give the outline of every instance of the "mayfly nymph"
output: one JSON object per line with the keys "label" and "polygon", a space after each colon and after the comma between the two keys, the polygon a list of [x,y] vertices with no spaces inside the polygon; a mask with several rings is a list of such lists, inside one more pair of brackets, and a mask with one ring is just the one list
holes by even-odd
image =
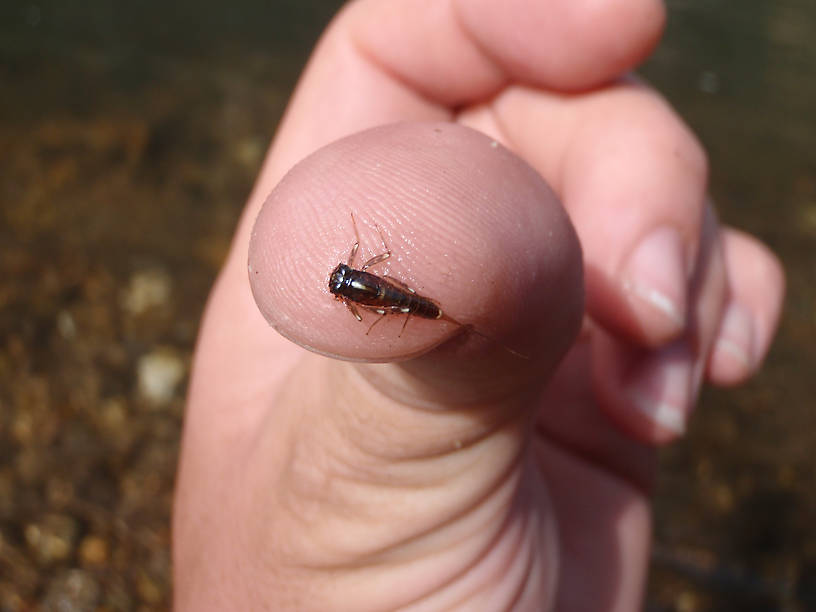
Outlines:
{"label": "mayfly nymph", "polygon": [[[400,281],[387,275],[379,276],[366,270],[387,260],[391,256],[391,252],[379,227],[375,225],[383,244],[384,252],[369,259],[358,270],[354,266],[360,242],[355,219],[352,212],[351,217],[355,235],[355,239],[347,263],[339,263],[331,273],[328,286],[330,292],[337,300],[341,300],[356,319],[363,322],[358,308],[380,315],[371,325],[366,333],[367,336],[375,325],[387,315],[392,314],[406,315],[399,337],[401,336],[411,316],[416,316],[421,318],[447,321],[494,342],[495,340],[474,329],[472,325],[465,325],[443,313],[441,307],[433,300],[419,294]],[[527,359],[528,357],[498,342],[503,348],[514,355]]]}
{"label": "mayfly nymph", "polygon": [[353,213],[351,217],[355,233],[355,239],[347,263],[339,263],[331,274],[329,281],[329,289],[336,299],[343,301],[351,313],[358,321],[362,321],[358,307],[381,315],[368,329],[367,335],[375,324],[388,314],[406,314],[400,336],[411,316],[429,319],[444,319],[461,326],[461,324],[444,315],[438,304],[429,298],[420,295],[400,281],[387,275],[379,276],[367,271],[371,267],[388,259],[391,253],[379,228],[377,230],[383,243],[384,252],[366,261],[360,269],[355,269],[354,264],[359,246],[359,237]]}

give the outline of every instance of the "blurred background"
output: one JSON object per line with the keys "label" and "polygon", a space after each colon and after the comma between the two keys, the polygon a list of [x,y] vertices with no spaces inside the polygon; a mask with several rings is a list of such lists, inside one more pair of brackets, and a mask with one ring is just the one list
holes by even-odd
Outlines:
{"label": "blurred background", "polygon": [[[114,3],[101,0],[26,2],[5,0],[0,7],[0,610],[161,610],[170,607],[169,518],[187,374],[199,317],[242,207],[294,82],[323,26],[340,4],[334,1],[259,0]],[[724,220],[760,236],[780,254],[788,272],[789,292],[780,334],[762,374],[738,390],[706,391],[688,437],[665,451],[656,503],[656,539],[647,603],[648,612],[816,610],[816,153],[816,4],[810,0],[671,0],[667,37],[642,71],[675,105],[704,141],[712,159],[712,190]]]}

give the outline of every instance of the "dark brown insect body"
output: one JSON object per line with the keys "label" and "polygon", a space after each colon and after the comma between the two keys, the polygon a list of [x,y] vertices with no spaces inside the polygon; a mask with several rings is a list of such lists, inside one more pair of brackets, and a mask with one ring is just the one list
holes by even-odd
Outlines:
{"label": "dark brown insect body", "polygon": [[[356,240],[352,248],[347,265],[340,262],[332,272],[329,281],[329,289],[336,299],[342,300],[358,321],[362,321],[357,306],[383,316],[390,314],[406,314],[403,331],[411,315],[429,319],[448,319],[434,301],[419,294],[396,279],[386,276],[379,276],[366,271],[370,267],[388,259],[391,254],[380,231],[385,252],[370,259],[359,270],[353,267],[359,244],[356,223],[352,214]],[[368,332],[381,319],[376,319],[369,329]]]}
{"label": "dark brown insect body", "polygon": [[353,269],[349,265],[340,263],[331,274],[329,285],[330,292],[337,297],[382,315],[391,314],[407,314],[429,319],[441,319],[443,314],[441,308],[433,301],[416,293],[395,280],[375,275],[366,271]]}
{"label": "dark brown insect body", "polygon": [[[353,213],[351,216],[356,239],[349,256],[348,263],[341,263],[336,266],[330,275],[328,287],[337,300],[341,300],[358,321],[362,321],[358,307],[380,315],[369,328],[366,334],[381,320],[388,314],[402,314],[406,317],[399,335],[403,332],[410,317],[415,316],[422,318],[447,321],[496,343],[496,340],[474,329],[472,325],[462,324],[444,313],[437,303],[429,298],[420,295],[400,281],[386,275],[380,276],[367,272],[367,269],[388,259],[391,255],[381,231],[377,228],[386,251],[366,261],[359,270],[354,268],[354,262],[359,246],[359,237]],[[502,344],[497,343],[511,354],[524,359],[528,357]]]}

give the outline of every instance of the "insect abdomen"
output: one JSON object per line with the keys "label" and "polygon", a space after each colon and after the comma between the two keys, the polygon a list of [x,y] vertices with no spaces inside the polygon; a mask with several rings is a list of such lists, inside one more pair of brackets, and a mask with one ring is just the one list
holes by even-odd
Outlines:
{"label": "insect abdomen", "polygon": [[354,303],[383,314],[408,314],[429,319],[436,319],[441,318],[442,312],[438,305],[431,300],[415,293],[409,289],[401,287],[386,279],[361,270],[348,269],[344,271],[346,276],[337,288],[330,285],[330,290],[336,295]]}
{"label": "insect abdomen", "polygon": [[441,317],[442,311],[436,303],[429,299],[410,291],[407,291],[388,282],[381,279],[381,290],[382,304],[391,312],[409,314],[424,318],[433,319],[437,319]]}
{"label": "insect abdomen", "polygon": [[411,313],[422,318],[435,319],[441,318],[442,314],[442,311],[437,304],[426,298],[419,296],[414,296],[415,301]]}

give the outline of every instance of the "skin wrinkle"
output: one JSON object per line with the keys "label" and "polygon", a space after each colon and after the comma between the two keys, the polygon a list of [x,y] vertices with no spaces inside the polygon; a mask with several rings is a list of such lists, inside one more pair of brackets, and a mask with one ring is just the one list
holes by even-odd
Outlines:
{"label": "skin wrinkle", "polygon": [[[429,527],[383,545],[369,551],[356,553],[356,558],[352,559],[348,557],[349,551],[344,551],[340,564],[289,561],[289,566],[317,571],[333,572],[343,568],[358,569],[393,564],[389,558],[394,551],[402,552],[413,544],[423,541],[449,526],[463,523],[468,515],[475,514],[492,500],[493,496],[507,486],[517,488],[509,474],[518,473],[521,478],[522,462],[526,452],[521,452],[513,461],[509,463],[506,470],[500,473],[485,487],[485,491],[470,504],[463,504],[460,510],[445,518],[427,521]],[[482,533],[484,525],[495,525],[492,514],[483,519],[484,524],[474,525],[456,540],[446,542],[446,546],[454,547],[472,540],[474,533]],[[501,523],[494,537],[483,545],[484,552],[479,557],[488,553],[511,520],[513,512],[508,510],[507,516]],[[421,551],[418,556],[401,560],[400,563],[407,563],[415,560],[428,558],[428,551]],[[361,516],[358,508],[342,515],[356,517]],[[337,504],[335,500],[325,503],[325,508],[337,509]],[[517,504],[515,492],[508,499],[511,508]],[[496,508],[495,513],[502,512],[503,504]],[[294,513],[295,518],[302,518],[302,513]],[[300,533],[309,533],[308,529]],[[348,480],[342,476],[344,482]]]}
{"label": "skin wrinkle", "polygon": [[449,3],[455,27],[461,32],[483,59],[488,66],[498,75],[498,82],[493,90],[483,93],[482,98],[490,98],[504,88],[510,80],[510,76],[501,64],[488,50],[467,26],[463,22],[458,5],[457,0],[451,0]]}
{"label": "skin wrinkle", "polygon": [[355,33],[355,28],[349,28],[345,37],[358,56],[376,71],[386,76],[393,82],[399,85],[406,91],[414,95],[420,100],[430,106],[436,107],[441,111],[445,111],[447,119],[453,116],[451,112],[446,106],[441,104],[426,92],[420,90],[407,80],[405,77],[388,66],[368,50],[365,44],[360,41]]}
{"label": "skin wrinkle", "polygon": [[[385,463],[413,468],[412,463],[429,461],[448,456],[462,456],[463,451],[477,445],[490,435],[494,435],[501,429],[510,427],[512,419],[507,418],[475,431],[472,435],[462,435],[463,445],[455,446],[448,443],[424,447],[420,450],[409,453],[402,452],[395,454],[387,444],[388,437],[386,432],[382,438],[384,444],[373,445],[361,442],[362,438],[353,434],[364,429],[370,432],[372,423],[355,419],[355,411],[343,411],[337,420],[343,425],[348,425],[339,429],[341,437],[350,443],[355,450],[360,451],[363,457],[374,460],[370,462],[374,469],[365,468],[364,480],[381,486],[396,487],[407,487],[414,486],[414,482],[406,484],[394,482],[392,473],[377,481],[377,464]],[[449,473],[439,476],[442,480],[447,481],[466,471],[469,467],[463,464],[453,474]],[[422,483],[427,486],[440,486],[441,482],[429,481],[426,472],[418,469],[417,473],[423,473]],[[396,405],[395,409],[413,412],[413,408]],[[404,431],[405,427],[394,426],[394,431]],[[392,419],[377,419],[380,423],[389,422]],[[343,461],[350,469],[353,464]],[[363,467],[359,465],[353,468],[358,471]],[[460,413],[465,416],[466,411]]]}
{"label": "skin wrinkle", "polygon": [[[361,382],[365,382],[367,386],[392,402],[406,406],[414,410],[430,413],[437,413],[441,410],[450,413],[455,410],[462,410],[470,412],[477,412],[480,405],[494,405],[495,411],[514,414],[517,410],[511,407],[517,404],[519,410],[536,396],[540,390],[540,380],[531,377],[517,387],[518,393],[510,398],[500,380],[496,380],[495,391],[491,394],[488,388],[479,388],[480,392],[473,397],[462,398],[454,403],[447,398],[436,394],[434,387],[424,386],[419,388],[416,382],[417,374],[413,371],[406,369],[402,363],[381,365],[375,363],[374,368],[356,365],[352,369],[356,372]],[[540,374],[540,370],[529,366],[532,371]],[[406,389],[414,389],[415,393],[407,394]],[[443,350],[437,346],[436,351]]]}
{"label": "skin wrinkle", "polygon": [[[528,531],[528,526],[532,522],[531,517],[535,512],[531,511],[522,513],[522,519],[514,519],[514,512],[508,512],[506,517],[493,539],[488,542],[480,553],[474,557],[472,563],[465,567],[444,586],[448,586],[468,575],[475,572],[478,565],[489,559],[490,555],[495,553],[498,541],[503,537],[507,537],[508,531],[515,527],[516,536],[513,541],[515,544],[506,555],[512,559],[516,558],[515,553],[523,544]],[[485,580],[477,591],[468,595],[464,595],[459,603],[465,604],[490,588],[493,584],[501,581],[503,574],[499,573],[493,581]],[[532,558],[533,547],[529,547],[531,552],[528,558]],[[511,570],[511,563],[504,566]],[[524,584],[525,580],[519,583]]]}
{"label": "skin wrinkle", "polygon": [[[485,542],[481,550],[475,555],[470,563],[462,567],[460,571],[443,584],[439,585],[430,593],[425,593],[411,604],[428,603],[432,609],[438,609],[438,604],[433,606],[433,599],[444,598],[443,590],[454,585],[457,581],[474,573],[480,563],[484,563],[497,548],[497,542],[513,528],[516,535],[514,540],[518,545],[511,548],[511,553],[527,540],[526,536],[529,531],[529,525],[537,523],[532,507],[527,506],[527,513],[520,509],[525,501],[516,494],[512,498],[512,505],[493,537]],[[491,581],[485,581],[475,593],[465,594],[454,604],[447,605],[446,609],[459,609],[454,606],[469,602],[482,591],[490,587]],[[453,547],[473,536],[466,536],[452,543]],[[500,581],[503,575],[501,573],[495,578],[496,582]],[[535,551],[535,547],[530,546],[531,556]],[[504,552],[510,558],[515,558],[515,555]],[[510,567],[512,564],[502,564],[501,567]],[[521,519],[515,518],[519,513],[523,514]],[[524,478],[520,470],[519,479]],[[461,520],[461,516],[454,520]]]}
{"label": "skin wrinkle", "polygon": [[[419,460],[436,459],[455,454],[477,445],[487,438],[510,426],[515,422],[518,415],[509,415],[504,418],[498,418],[481,427],[462,427],[463,434],[451,432],[450,438],[455,438],[457,444],[451,444],[450,440],[446,439],[438,443],[425,444],[420,448],[410,453],[403,451],[397,455],[393,452],[384,452],[388,444],[377,444],[376,448],[369,444],[355,443],[356,448],[364,452],[367,456],[391,462],[406,463]],[[450,412],[451,416],[468,417],[468,410],[458,411],[454,409]],[[347,429],[351,433],[356,430],[351,426]],[[383,436],[382,441],[387,442],[387,436]],[[475,416],[466,420],[474,420]],[[348,439],[354,439],[350,435]],[[394,431],[398,431],[395,426]]]}
{"label": "skin wrinkle", "polygon": [[[535,546],[531,545],[526,545],[527,553],[525,557],[525,569],[521,571],[525,579],[519,580],[512,598],[508,603],[507,610],[514,610],[518,604],[522,599],[526,591],[531,584],[533,574],[532,569],[535,565]],[[525,522],[536,522],[533,516]],[[519,538],[519,548],[523,545],[523,540]]]}
{"label": "skin wrinkle", "polygon": [[[462,505],[461,510],[448,517],[428,519],[428,528],[409,537],[403,537],[376,550],[368,552],[352,564],[356,566],[377,563],[377,558],[387,555],[389,551],[402,548],[412,542],[419,540],[451,524],[462,520],[463,516],[474,512],[490,500],[496,492],[513,480],[507,475],[520,470],[525,446],[514,457],[509,459],[507,465],[502,471],[498,472],[488,481],[479,483],[482,490],[470,503]],[[347,491],[348,487],[343,484],[327,487],[324,480],[304,489],[305,483],[301,476],[293,479],[299,485],[285,490],[309,494],[309,491],[319,493],[316,501],[324,511],[329,507],[336,515],[338,509],[347,506],[347,502],[338,505],[338,498],[324,495],[333,491]],[[356,483],[376,489],[381,488],[381,482],[370,478],[371,474],[367,470],[361,476],[353,475],[359,466],[354,466],[344,473],[339,473],[335,468],[324,465],[318,470],[322,475],[332,474],[329,478],[340,483]],[[365,503],[361,509],[355,502],[353,509],[341,512],[340,516],[359,517],[364,515]],[[299,445],[301,453],[313,464],[315,458],[313,452]],[[306,514],[300,506],[292,510],[292,516],[300,521]],[[427,479],[420,490],[427,491],[444,485],[435,483],[428,486]],[[447,479],[467,474],[467,466],[464,466]],[[334,462],[343,457],[343,453],[333,453]],[[390,481],[387,488],[396,487],[397,483]],[[352,466],[350,461],[342,461],[341,465]],[[335,566],[318,566],[324,569],[331,569]],[[355,492],[354,499],[361,497]],[[324,448],[335,448],[332,444]],[[406,489],[410,490],[412,486],[406,485]],[[479,450],[473,449],[478,456]]]}
{"label": "skin wrinkle", "polygon": [[[641,482],[633,478],[631,474],[624,471],[615,469],[615,465],[610,463],[604,457],[595,455],[571,444],[563,439],[552,435],[543,426],[537,426],[534,435],[537,438],[566,455],[574,455],[578,461],[598,471],[604,472],[607,478],[632,488],[647,496],[651,495],[655,484],[654,479],[647,482]],[[656,468],[654,471],[656,477]]]}
{"label": "skin wrinkle", "polygon": [[[476,447],[482,444],[488,435],[481,435],[478,440],[473,441],[466,445],[458,446],[448,445],[448,451],[420,456],[402,457],[394,459],[387,459],[377,456],[374,460],[393,465],[399,468],[399,476],[407,469],[414,469],[417,463],[433,463],[439,471],[440,464],[439,460],[449,457],[458,461],[445,464],[445,469],[438,477],[429,479],[427,475],[423,478],[422,486],[429,488],[439,488],[467,473],[473,464],[478,462],[471,460],[461,464],[457,462],[469,456],[476,460],[478,451]],[[511,432],[521,426],[516,423],[508,423],[503,427],[497,427],[491,430],[489,435],[499,435],[503,430]],[[365,482],[392,487],[400,486],[393,483],[379,481],[374,478],[368,478]],[[409,487],[416,486],[414,482],[402,486]],[[388,479],[393,479],[393,472]],[[464,453],[471,451],[470,456]]]}
{"label": "skin wrinkle", "polygon": [[[515,598],[511,603],[510,609],[514,609],[517,604],[522,601],[526,591],[536,588],[539,584],[540,573],[533,571],[541,557],[541,551],[547,550],[547,542],[537,544],[543,534],[541,523],[538,513],[532,511],[526,518],[528,525],[525,531],[529,537],[519,539],[519,545],[525,545],[528,551],[525,561],[525,568],[522,574],[526,579],[519,582],[519,587]],[[531,460],[531,467],[540,481],[545,482],[541,473]],[[553,571],[553,582],[558,571]],[[552,589],[552,597],[554,600],[554,589]]]}
{"label": "skin wrinkle", "polygon": [[[350,367],[343,364],[335,364],[337,371],[342,371],[348,384],[336,388],[353,389],[353,395],[370,396],[371,392],[375,394],[373,403],[379,403],[379,398],[385,399],[387,405],[395,407],[403,414],[410,415],[416,412],[438,414],[442,409],[447,418],[465,416],[471,421],[478,419],[482,424],[479,428],[472,429],[472,433],[459,436],[460,445],[455,447],[448,444],[438,449],[426,447],[409,455],[397,457],[394,454],[359,446],[369,454],[390,460],[412,460],[418,458],[430,458],[444,455],[470,446],[479,442],[491,434],[507,426],[520,415],[539,392],[534,390],[515,398],[512,404],[506,404],[484,400],[489,405],[494,405],[490,414],[485,413],[477,414],[479,410],[477,405],[461,404],[457,407],[447,404],[410,401],[414,399],[403,395],[396,397],[388,392],[394,385],[378,384],[378,380],[370,375],[370,369],[365,375],[356,367]],[[358,418],[360,411],[351,408],[354,404],[352,397],[346,403],[349,407],[340,422],[348,424],[349,440],[360,440],[351,434],[362,424],[367,430],[370,423],[361,423]],[[507,410],[513,404],[517,405],[515,409]],[[352,425],[353,420],[358,421]]]}
{"label": "skin wrinkle", "polygon": [[[455,447],[448,444],[445,450],[438,452],[428,452],[405,454],[404,452],[397,456],[392,453],[386,454],[382,452],[383,446],[373,450],[370,445],[358,443],[359,437],[343,433],[356,450],[360,451],[364,457],[375,460],[370,464],[376,469],[366,468],[361,481],[392,488],[407,488],[414,487],[418,484],[412,481],[406,482],[402,480],[395,483],[393,471],[378,481],[377,477],[377,463],[387,463],[406,469],[400,469],[399,475],[404,478],[404,471],[419,472],[413,464],[427,462],[448,456],[462,456],[463,451],[477,445],[488,436],[482,433],[476,438],[461,447]],[[456,478],[467,471],[471,462],[457,468],[452,472],[446,472],[435,479],[422,478],[422,485],[429,488],[442,486],[452,479]],[[354,433],[359,423],[348,428],[348,434]],[[490,434],[495,434],[504,424],[490,429]],[[352,463],[340,459],[352,472]],[[355,466],[353,470],[360,471],[363,466]]]}
{"label": "skin wrinkle", "polygon": [[386,75],[409,91],[417,95],[424,101],[448,112],[451,117],[456,114],[455,108],[479,97],[488,98],[505,86],[510,78],[505,68],[492,57],[483,46],[463,24],[455,3],[449,1],[444,3],[451,17],[451,23],[483,61],[481,68],[487,74],[483,78],[484,84],[478,92],[470,91],[466,94],[461,94],[461,100],[440,100],[439,96],[445,93],[441,91],[431,91],[423,86],[421,81],[412,79],[397,68],[390,65],[385,59],[376,57],[376,53],[370,50],[355,27],[349,28],[349,36],[353,47],[368,64]]}
{"label": "skin wrinkle", "polygon": [[[532,576],[531,571],[535,564],[536,552],[541,549],[530,543],[538,538],[532,535],[540,533],[536,512],[532,510],[533,506],[529,492],[525,484],[520,484],[518,493],[515,498],[516,507],[525,507],[531,510],[526,512],[520,510],[520,524],[508,555],[511,560],[518,559],[518,550],[526,548],[528,553],[525,557],[524,568],[519,575],[525,579],[519,580],[515,590],[515,594],[505,609],[512,610],[523,594]],[[528,446],[525,461],[527,466],[526,479],[532,479],[534,475],[541,477],[531,459]],[[480,591],[490,588],[489,581],[485,581]],[[506,530],[510,527],[509,522],[514,513],[508,513]],[[513,569],[512,562],[506,565],[508,571]],[[497,581],[502,578],[498,575]]]}

